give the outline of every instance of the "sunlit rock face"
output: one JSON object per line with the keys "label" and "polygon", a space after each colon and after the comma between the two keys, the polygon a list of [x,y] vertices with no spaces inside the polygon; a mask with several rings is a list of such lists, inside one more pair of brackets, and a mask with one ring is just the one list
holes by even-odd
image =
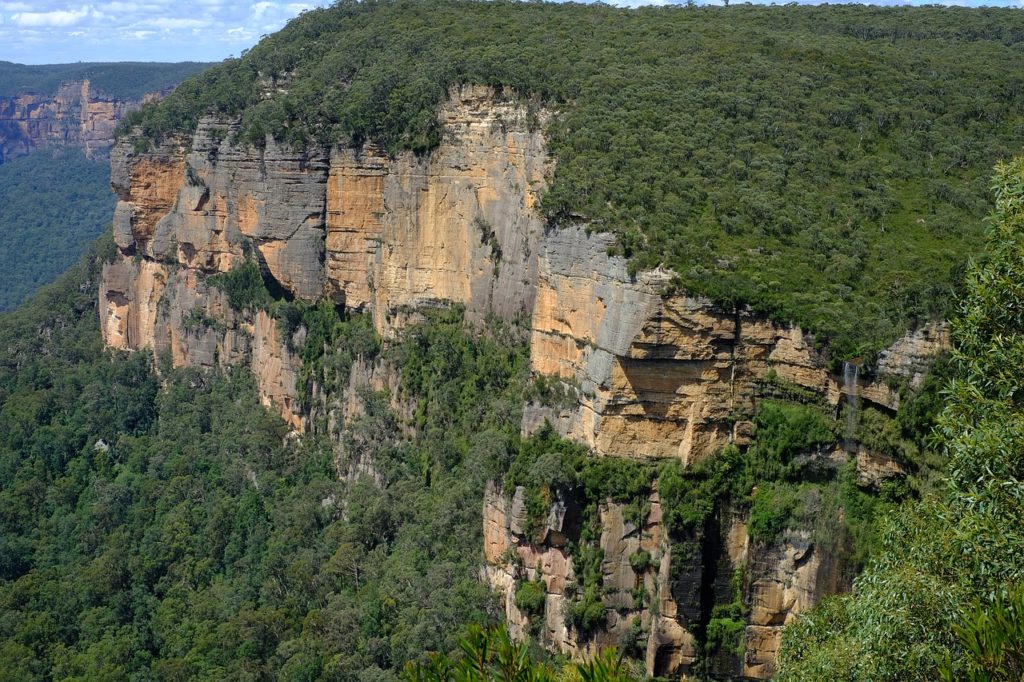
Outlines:
{"label": "sunlit rock face", "polygon": [[96,91],[88,80],[63,83],[55,95],[25,94],[0,97],[0,163],[43,147],[66,146],[81,148],[88,157],[106,154],[114,143],[114,132],[119,122],[126,114],[140,106],[141,102],[110,97]]}
{"label": "sunlit rock face", "polygon": [[[253,261],[278,295],[368,312],[379,334],[392,340],[426,308],[460,303],[472,322],[491,314],[520,325],[529,340],[531,369],[559,388],[561,398],[524,406],[524,434],[550,422],[559,433],[591,448],[597,456],[699,462],[727,444],[749,445],[757,399],[776,385],[798,386],[838,411],[846,399],[891,411],[899,405],[898,384],[919,385],[932,357],[949,346],[946,327],[935,324],[910,333],[880,355],[876,370],[847,381],[829,371],[827,362],[801,328],[772,321],[746,308],[724,309],[708,300],[669,290],[673,273],[657,270],[630,275],[625,260],[608,254],[614,237],[577,226],[547,227],[537,205],[552,171],[541,129],[549,113],[530,115],[525,107],[484,87],[455,88],[438,113],[444,128],[443,142],[429,154],[389,153],[375,146],[293,149],[269,139],[258,149],[235,140],[236,123],[206,117],[189,139],[168,140],[145,152],[129,138],[112,149],[112,183],[119,200],[112,227],[119,254],[104,270],[100,296],[101,330],[108,346],[128,350],[150,348],[180,366],[250,366],[262,397],[299,433],[324,420],[332,427],[363,414],[358,387],[386,391],[397,401],[400,367],[356,361],[343,397],[325,395],[315,381],[300,395],[302,329],[287,335],[267,312],[235,311],[209,277]],[[724,656],[714,664],[723,675],[771,676],[782,625],[826,595],[846,587],[842,565],[796,530],[772,546],[751,546],[743,520],[725,508],[697,537],[682,539],[698,549],[672,566],[672,547],[656,491],[643,504],[643,518],[629,518],[624,505],[605,500],[597,511],[602,559],[604,623],[593,633],[579,633],[569,617],[578,580],[569,547],[579,537],[579,508],[575,500],[554,498],[545,524],[528,523],[522,492],[493,483],[483,499],[484,578],[500,594],[513,635],[535,632],[550,649],[582,658],[622,640],[638,627],[646,634],[639,653],[651,675],[687,675],[698,658],[700,619],[707,617],[709,596],[729,591],[731,576],[741,570],[743,602],[751,605],[743,655]],[[383,480],[372,458],[355,443],[338,455],[341,476]],[[875,485],[898,472],[898,464],[860,448],[856,454],[862,485]],[[544,583],[544,610],[531,618],[516,606],[515,593],[525,580]],[[651,563],[635,571],[630,556],[649,553]],[[391,407],[411,424],[412,407],[398,402]]]}
{"label": "sunlit rock face", "polygon": [[[531,324],[531,364],[537,374],[558,377],[576,389],[578,403],[554,408],[534,403],[527,410],[523,427],[528,432],[550,420],[562,434],[588,445],[601,454],[631,458],[678,458],[690,464],[741,438],[746,425],[735,415],[752,412],[757,385],[767,380],[788,382],[817,393],[837,410],[845,389],[842,378],[830,373],[810,338],[799,327],[778,324],[746,308],[727,311],[705,299],[679,294],[663,295],[672,273],[655,271],[629,276],[626,260],[606,255],[614,237],[571,227],[546,236],[541,243],[536,300]],[[881,354],[878,374],[853,386],[858,398],[894,411],[899,405],[898,382],[919,386],[931,358],[949,346],[948,331],[936,323],[907,335]]]}

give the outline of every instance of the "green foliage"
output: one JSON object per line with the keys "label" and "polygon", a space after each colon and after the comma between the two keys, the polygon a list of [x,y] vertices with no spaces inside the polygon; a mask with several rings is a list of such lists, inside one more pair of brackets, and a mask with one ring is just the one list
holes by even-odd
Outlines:
{"label": "green foliage", "polygon": [[[630,271],[666,264],[679,274],[678,287],[730,304],[740,301],[816,332],[837,357],[870,356],[915,323],[944,315],[965,254],[973,252],[982,228],[988,169],[1001,155],[1024,144],[1020,118],[1024,101],[1017,64],[1024,19],[1012,10],[955,8],[784,7],[652,7],[630,10],[603,5],[495,2],[348,0],[304,14],[236,60],[231,59],[189,80],[165,101],[129,117],[123,130],[138,126],[149,139],[189,132],[208,111],[241,118],[240,138],[261,146],[269,135],[296,145],[378,142],[391,151],[427,151],[442,139],[435,111],[451,84],[479,83],[517,94],[534,112],[543,104],[559,113],[546,131],[557,166],[542,205],[553,225],[585,219],[591,227],[618,232],[617,251],[631,259]],[[281,87],[266,98],[267,84]]]}
{"label": "green foliage", "polygon": [[758,486],[751,506],[747,533],[752,540],[767,543],[774,541],[784,529],[798,520],[803,521],[805,517],[805,498],[811,487],[782,483],[767,482]]}
{"label": "green foliage", "polygon": [[651,559],[650,553],[643,550],[629,555],[629,562],[633,571],[640,574],[644,572],[653,565]]}
{"label": "green foliage", "polygon": [[619,638],[618,647],[624,656],[628,656],[634,659],[638,660],[643,659],[646,649],[648,634],[643,627],[639,618],[634,618],[630,623],[628,628],[621,633]]}
{"label": "green foliage", "polygon": [[[359,357],[371,359],[377,356],[381,349],[381,342],[374,330],[370,316],[365,314],[345,314],[325,299],[315,303],[282,300],[274,303],[271,308],[282,337],[291,351],[297,353],[303,364],[298,387],[299,394],[308,406],[314,381],[322,392],[338,396],[344,391],[352,364]],[[301,343],[296,347],[300,329],[302,330]]]}
{"label": "green foliage", "polygon": [[520,584],[515,593],[515,603],[518,608],[529,615],[537,615],[543,613],[545,605],[546,593],[546,588],[542,580],[535,581],[525,581]]}
{"label": "green foliage", "polygon": [[705,521],[713,512],[717,503],[726,499],[734,499],[742,503],[750,493],[752,481],[745,468],[745,457],[735,446],[727,446],[720,452],[688,468],[684,468],[677,460],[671,460],[661,466],[658,479],[658,488],[662,503],[665,522],[669,530],[684,538],[695,530],[702,528]]}
{"label": "green foliage", "polygon": [[747,456],[753,477],[757,480],[787,480],[794,481],[803,478],[806,462],[800,460],[801,455],[805,456],[835,442],[836,436],[833,423],[817,407],[773,401],[765,401],[760,404],[754,421],[755,427],[755,442],[748,451]]}
{"label": "green foliage", "polygon": [[[996,212],[987,236],[985,256],[971,266],[965,280],[965,294],[953,324],[955,378],[947,384],[947,405],[938,419],[937,436],[948,462],[947,485],[888,516],[881,530],[881,548],[857,582],[854,596],[837,599],[784,633],[781,680],[839,679],[858,680],[921,680],[937,678],[941,664],[952,679],[966,679],[984,665],[976,645],[1001,641],[995,632],[982,636],[973,613],[979,603],[991,608],[994,596],[1008,592],[1024,580],[1024,537],[1019,520],[1024,516],[1024,413],[1018,399],[1024,369],[1024,323],[1018,311],[1024,307],[1024,291],[1018,274],[1024,264],[1024,159],[998,165],[995,183]],[[989,621],[979,628],[1003,627]]]}
{"label": "green foliage", "polygon": [[43,151],[0,164],[0,243],[0,313],[13,309],[43,285],[51,282],[76,262],[96,237],[109,225],[115,201],[109,187],[109,166],[106,162],[88,159],[78,150],[64,150],[55,154]]}
{"label": "green foliage", "polygon": [[275,302],[264,281],[259,265],[253,261],[248,260],[229,271],[211,276],[206,280],[208,284],[224,291],[227,296],[230,307],[236,311],[253,310],[269,307]]}
{"label": "green foliage", "polygon": [[607,649],[587,662],[569,664],[562,670],[557,672],[544,662],[533,659],[526,644],[512,642],[504,628],[495,628],[485,631],[477,626],[471,626],[465,636],[459,641],[460,655],[456,657],[440,654],[430,656],[424,661],[409,664],[402,673],[405,682],[552,682],[559,679],[568,682],[634,682],[641,677],[626,665],[613,649]]}
{"label": "green foliage", "polygon": [[471,626],[466,635],[459,640],[460,656],[456,658],[443,654],[435,654],[420,662],[409,662],[401,676],[408,682],[483,682],[493,680],[505,682],[554,682],[555,673],[544,664],[531,660],[527,645],[513,642],[504,628],[495,628],[485,631],[478,626]]}
{"label": "green foliage", "polygon": [[736,656],[742,656],[745,648],[745,632],[748,610],[743,603],[744,578],[743,569],[736,569],[730,581],[730,587],[732,598],[731,602],[715,604],[705,630],[705,640],[704,644],[705,660],[709,660],[716,652],[727,652]]}
{"label": "green foliage", "polygon": [[577,405],[580,397],[580,387],[575,379],[570,380],[555,376],[536,375],[530,385],[525,396],[527,400],[534,401],[546,406],[564,409],[570,409]]}
{"label": "green foliage", "polygon": [[[737,656],[742,656],[745,648],[745,635],[746,622],[741,613],[739,618],[735,618],[721,615],[721,611],[713,612],[712,618],[708,622],[706,629],[706,639],[705,646],[708,653],[720,651],[725,651]],[[715,609],[722,608],[716,605]]]}
{"label": "green foliage", "polygon": [[600,654],[579,665],[578,669],[581,682],[629,682],[640,677],[627,666],[623,659],[611,648],[602,650]]}
{"label": "green foliage", "polygon": [[12,96],[23,93],[55,94],[59,86],[65,82],[89,79],[92,87],[101,93],[115,98],[139,100],[146,94],[163,91],[211,65],[206,63],[190,62],[168,63],[142,62],[89,63],[29,65],[0,61],[0,96]]}
{"label": "green foliage", "polygon": [[1009,594],[1000,594],[988,603],[977,605],[973,613],[969,614],[965,623],[954,627],[956,635],[968,658],[966,667],[955,666],[948,655],[940,667],[941,678],[949,682],[964,680],[971,682],[1017,682],[1024,677],[1024,589],[1017,585]]}
{"label": "green foliage", "polygon": [[[248,372],[214,373],[165,367],[158,382],[147,355],[103,352],[96,305],[100,265],[114,247],[107,241],[84,262],[24,306],[0,319],[0,641],[0,669],[21,679],[87,678],[286,679],[393,679],[404,663],[431,651],[452,652],[464,622],[495,624],[501,611],[477,575],[481,528],[479,501],[485,480],[510,462],[516,450],[525,348],[493,330],[476,342],[456,314],[417,327],[402,356],[425,373],[404,386],[404,399],[426,406],[422,430],[412,435],[399,429],[387,401],[369,401],[367,418],[345,425],[354,432],[374,426],[388,432],[387,440],[364,439],[363,455],[381,475],[380,482],[364,479],[338,480],[331,443],[311,432],[298,441],[284,438],[285,426],[259,404]],[[352,338],[372,350],[378,343],[365,319],[331,320],[328,309],[306,310],[301,317],[309,341],[329,326],[329,344]],[[447,397],[463,392],[470,414],[454,413]],[[327,368],[345,363],[332,352],[307,358]]]}
{"label": "green foliage", "polygon": [[405,330],[401,339],[385,356],[401,369],[403,391],[417,397],[414,424],[420,436],[423,458],[421,465],[425,471],[433,467],[449,470],[464,459],[489,438],[493,438],[494,458],[486,464],[491,477],[500,477],[511,461],[518,435],[518,428],[527,358],[526,350],[513,331],[501,322],[492,321],[476,339],[467,331],[462,307],[454,307],[428,312],[426,323]]}
{"label": "green foliage", "polygon": [[593,632],[606,624],[606,609],[601,597],[600,591],[596,585],[588,585],[584,590],[582,598],[571,605],[567,620],[583,634],[586,635]]}
{"label": "green foliage", "polygon": [[221,326],[219,322],[206,313],[206,309],[203,306],[197,305],[191,309],[182,317],[181,324],[182,330],[187,332],[194,331]]}

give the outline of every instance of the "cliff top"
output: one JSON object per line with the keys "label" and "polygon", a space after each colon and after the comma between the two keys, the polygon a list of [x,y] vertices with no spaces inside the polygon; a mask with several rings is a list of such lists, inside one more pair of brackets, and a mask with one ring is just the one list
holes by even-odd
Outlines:
{"label": "cliff top", "polygon": [[160,92],[211,65],[197,62],[163,63],[130,62],[29,65],[0,61],[0,96],[13,96],[24,93],[53,95],[63,82],[89,80],[94,88],[105,95],[119,99],[139,100],[148,93]]}
{"label": "cliff top", "polygon": [[842,357],[869,355],[921,321],[946,315],[958,270],[980,241],[991,166],[1024,145],[1024,60],[1024,14],[1012,10],[838,6],[621,9],[602,5],[443,1],[343,2],[305,13],[237,59],[229,60],[185,82],[161,104],[144,108],[125,123],[150,140],[189,132],[207,112],[242,119],[241,137],[259,146],[269,135],[301,146],[376,141],[391,150],[430,151],[440,140],[436,109],[452,83],[478,83],[496,87],[558,112],[546,132],[557,168],[541,207],[552,223],[580,222],[619,234],[618,247],[636,269],[665,265],[678,274],[677,286],[729,304],[742,303],[814,331]]}

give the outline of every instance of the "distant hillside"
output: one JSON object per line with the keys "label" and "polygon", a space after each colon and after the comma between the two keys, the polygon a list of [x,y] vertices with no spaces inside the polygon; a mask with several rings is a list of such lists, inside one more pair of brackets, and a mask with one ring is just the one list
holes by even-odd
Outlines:
{"label": "distant hillside", "polygon": [[131,118],[152,138],[193,130],[199,116],[210,111],[242,118],[241,137],[260,145],[267,134],[301,145],[377,142],[392,150],[429,150],[440,142],[436,106],[454,82],[498,86],[560,113],[546,131],[557,168],[541,207],[554,226],[578,222],[619,234],[618,248],[639,270],[664,265],[678,273],[678,287],[730,304],[739,302],[815,331],[837,358],[868,357],[914,325],[948,314],[947,303],[965,257],[979,245],[993,163],[1024,148],[1024,12],[1006,9],[823,7],[651,7],[633,10],[591,5],[430,0],[423,2],[341,2],[330,8],[307,12],[248,52],[187,81],[166,101]]}
{"label": "distant hillside", "polygon": [[36,153],[0,166],[0,313],[13,309],[43,285],[51,282],[75,262],[98,235],[108,228],[115,201],[109,186],[109,163],[105,160],[89,160],[77,149],[56,154],[48,152]]}
{"label": "distant hillside", "polygon": [[209,67],[208,63],[194,62],[166,63],[144,62],[89,63],[34,65],[24,65],[0,60],[0,96],[11,96],[26,93],[53,95],[62,82],[89,80],[96,89],[109,96],[120,99],[138,100],[149,93],[162,91],[179,83],[189,76]]}
{"label": "distant hillside", "polygon": [[113,139],[113,131],[124,114],[138,107],[146,93],[165,94],[185,78],[210,65],[201,63],[85,63],[29,66],[0,61],[0,313],[14,308],[40,286],[50,282],[78,259],[87,244],[108,227],[115,200],[109,186],[109,164],[105,155]]}
{"label": "distant hillside", "polygon": [[163,64],[129,63],[26,66],[0,61],[0,164],[38,149],[52,147],[75,147],[83,149],[87,156],[104,155],[113,143],[115,129],[123,117],[140,106],[145,99],[163,97],[186,77],[207,66],[199,63]]}

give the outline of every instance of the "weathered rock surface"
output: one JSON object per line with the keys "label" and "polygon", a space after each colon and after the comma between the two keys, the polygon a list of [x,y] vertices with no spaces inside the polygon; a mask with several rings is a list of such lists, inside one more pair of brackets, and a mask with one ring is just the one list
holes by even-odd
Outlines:
{"label": "weathered rock surface", "polygon": [[782,634],[782,628],[800,613],[807,611],[825,596],[847,589],[839,564],[834,557],[817,549],[806,531],[787,531],[780,543],[766,547],[755,547],[748,565],[752,576],[747,592],[750,606],[750,613],[746,630],[746,651],[743,662],[742,675],[763,679],[769,678],[774,674],[776,657]]}
{"label": "weathered rock surface", "polygon": [[472,317],[491,311],[508,319],[526,315],[532,309],[537,246],[542,230],[541,218],[534,208],[539,193],[545,186],[548,162],[542,135],[531,127],[524,107],[495,99],[485,88],[466,88],[453,91],[451,99],[441,108],[440,119],[445,128],[445,142],[427,157],[404,154],[390,160],[375,148],[337,150],[332,154],[327,189],[327,293],[350,308],[372,310],[378,330],[389,336],[405,310],[442,301],[464,303]]}
{"label": "weathered rock surface", "polygon": [[[563,546],[551,545],[550,538],[564,538],[579,542],[579,527],[565,524],[566,510],[572,508],[573,500],[554,500],[545,525],[532,534],[524,533],[528,523],[521,487],[508,498],[499,485],[490,482],[485,491],[483,510],[485,565],[482,576],[502,596],[510,631],[515,637],[535,633],[545,645],[564,654],[586,658],[609,646],[617,646],[636,621],[648,635],[643,655],[649,674],[668,676],[686,673],[696,657],[695,639],[682,624],[670,584],[670,546],[663,531],[661,506],[656,492],[650,496],[647,515],[640,524],[625,518],[625,505],[608,502],[599,506],[600,548],[603,552],[601,571],[603,575],[602,599],[605,609],[605,626],[592,633],[581,633],[567,619],[580,588],[571,556]],[[515,596],[519,584],[540,579],[544,582],[546,593],[544,613],[531,618],[516,607]],[[637,572],[629,560],[643,551],[650,556],[650,564]]]}
{"label": "weathered rock surface", "polygon": [[88,80],[63,83],[55,95],[25,94],[0,97],[0,163],[29,153],[36,148],[55,146],[69,146],[81,148],[87,156],[107,153],[114,142],[114,131],[123,116],[140,106],[141,102],[110,97],[96,91]]}
{"label": "weathered rock surface", "polygon": [[[932,356],[949,346],[946,327],[936,324],[910,333],[881,355],[875,372],[846,387],[801,329],[766,319],[745,308],[725,310],[704,299],[664,292],[673,274],[657,270],[630,277],[625,260],[607,255],[612,237],[576,227],[546,230],[535,205],[551,171],[543,139],[525,108],[483,88],[454,89],[439,113],[446,134],[431,154],[389,156],[376,147],[293,150],[270,140],[259,150],[233,142],[233,123],[204,118],[191,140],[172,140],[141,154],[127,141],[112,151],[112,183],[120,199],[113,223],[119,258],[104,269],[101,295],[102,336],[110,347],[167,352],[176,365],[248,364],[256,374],[262,401],[275,407],[297,432],[324,421],[331,431],[369,412],[373,391],[390,396],[389,420],[371,420],[394,430],[411,421],[411,407],[398,402],[398,372],[392,367],[357,360],[341,396],[327,396],[315,377],[299,397],[300,360],[292,350],[302,339],[285,337],[269,314],[231,311],[225,295],[205,279],[253,259],[275,289],[303,300],[329,299],[339,306],[371,313],[378,333],[392,338],[425,307],[461,303],[472,320],[491,314],[528,323],[532,370],[564,384],[568,398],[555,405],[532,403],[524,411],[523,431],[531,432],[549,419],[561,433],[604,455],[633,458],[677,458],[690,465],[729,443],[750,444],[756,401],[775,387],[802,387],[838,410],[847,389],[864,402],[893,411],[899,404],[898,384],[919,385]],[[530,521],[524,491],[489,486],[483,504],[485,579],[502,595],[512,635],[535,631],[552,650],[584,657],[640,628],[646,637],[643,657],[650,675],[686,675],[698,655],[694,624],[709,614],[708,598],[728,589],[734,571],[744,571],[744,600],[751,608],[745,657],[720,661],[723,673],[770,676],[782,624],[843,584],[830,556],[795,532],[773,547],[751,547],[742,519],[725,517],[686,542],[698,548],[674,569],[659,498],[652,493],[643,519],[628,519],[623,505],[604,503],[599,510],[605,625],[586,637],[567,621],[579,584],[568,548],[580,537],[575,501],[554,496],[545,519]],[[385,484],[364,443],[389,436],[372,428],[341,444],[338,468],[346,478],[366,476]],[[519,584],[540,579],[546,587],[545,610],[534,622],[514,604]],[[864,486],[896,473],[866,452],[857,459]],[[629,558],[645,551],[651,564],[636,571]]]}
{"label": "weathered rock surface", "polygon": [[[531,405],[524,416],[524,430],[529,432],[550,420],[566,436],[586,444],[601,454],[632,458],[679,458],[688,463],[698,461],[730,442],[745,439],[748,424],[735,416],[753,412],[757,386],[767,380],[787,382],[815,391],[827,402],[837,407],[845,389],[841,378],[831,374],[809,338],[797,327],[778,324],[746,308],[726,311],[704,299],[679,294],[661,295],[672,275],[658,270],[629,277],[626,260],[606,255],[613,237],[570,227],[546,236],[540,246],[539,275],[531,331],[531,364],[536,373],[560,378],[579,389],[580,403],[572,407]],[[948,333],[944,325],[931,325],[902,338],[882,354],[876,380],[861,380],[856,387],[859,398],[894,411],[900,396],[885,379],[896,378],[918,386],[931,358],[949,345]]]}
{"label": "weathered rock surface", "polygon": [[[204,118],[191,140],[169,140],[154,149],[139,153],[129,139],[112,151],[112,185],[120,199],[114,217],[114,236],[121,253],[119,262],[107,268],[102,295],[103,335],[109,345],[121,348],[172,348],[174,362],[209,365],[219,362],[248,362],[256,367],[252,352],[279,338],[251,344],[218,295],[204,284],[204,276],[229,270],[254,256],[268,279],[288,295],[312,301],[326,296],[349,308],[371,310],[379,332],[388,337],[423,305],[463,303],[472,319],[494,312],[509,319],[526,316],[532,308],[538,242],[542,232],[541,217],[533,209],[548,172],[543,138],[521,105],[496,98],[489,89],[468,87],[454,90],[439,114],[445,126],[445,142],[430,155],[401,154],[391,159],[375,148],[294,151],[269,139],[261,150],[233,142],[234,124]],[[296,426],[298,397],[282,394],[296,368],[293,358],[262,371],[285,377],[260,383],[274,390],[264,395]],[[217,342],[211,332],[184,334],[179,320],[195,308],[225,329]],[[159,324],[161,299],[168,319]],[[288,358],[286,349],[273,353],[275,358]],[[164,294],[171,277],[176,285]]]}

